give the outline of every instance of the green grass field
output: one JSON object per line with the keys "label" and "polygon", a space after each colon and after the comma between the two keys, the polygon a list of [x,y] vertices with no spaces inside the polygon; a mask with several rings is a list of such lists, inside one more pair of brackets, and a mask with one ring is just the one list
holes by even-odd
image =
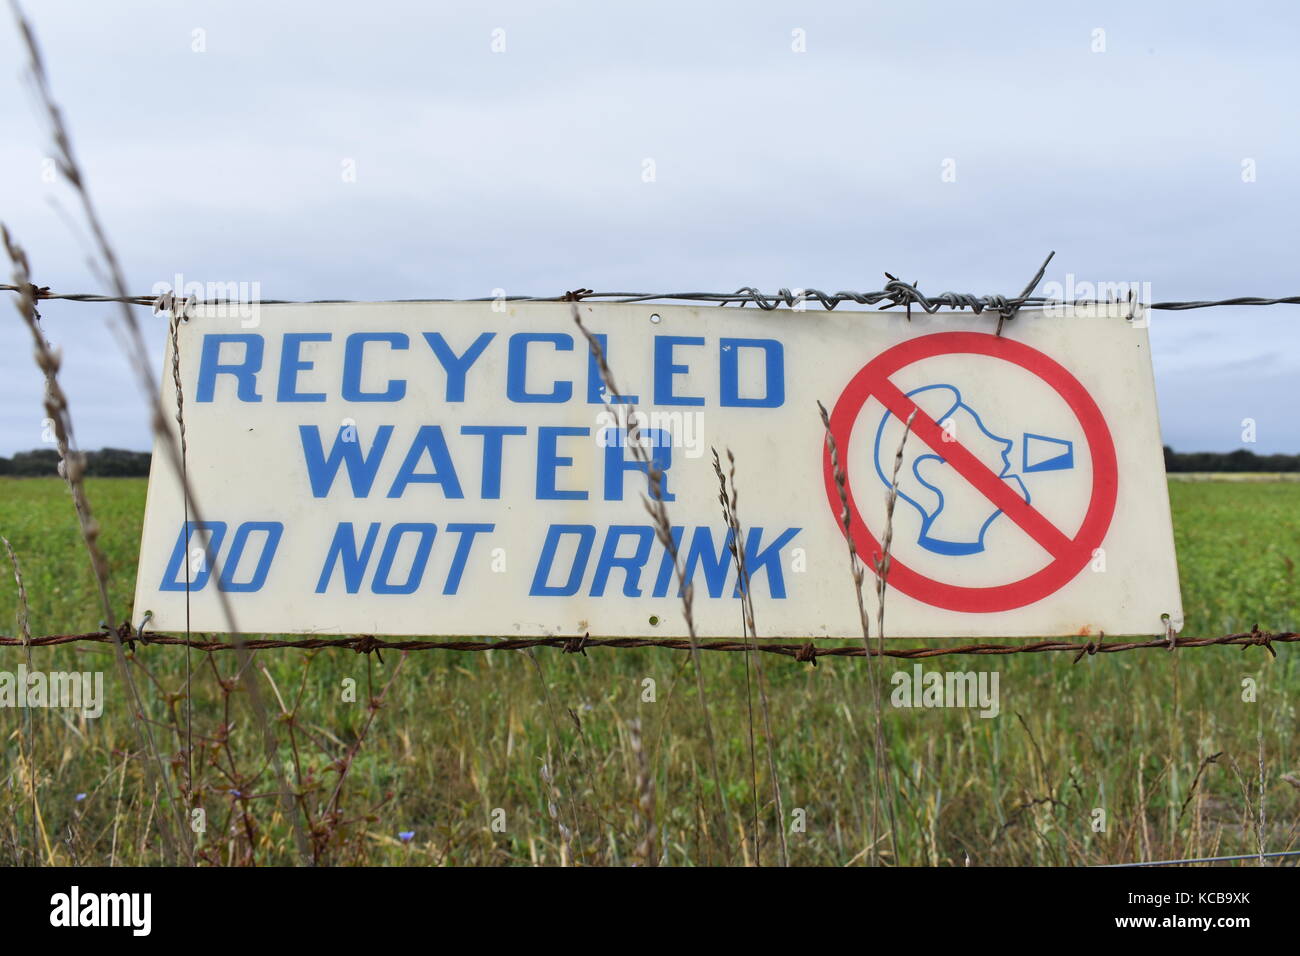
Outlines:
{"label": "green grass field", "polygon": [[[1300,759],[1294,746],[1300,646],[1208,648],[1099,655],[1074,663],[1064,654],[932,659],[926,670],[997,670],[1002,715],[982,720],[972,710],[882,708],[883,785],[874,767],[873,673],[888,701],[888,675],[912,664],[826,658],[816,667],[762,654],[762,677],[774,732],[768,751],[755,665],[740,654],[702,654],[703,708],[689,654],[668,650],[455,654],[436,652],[370,657],[342,651],[264,651],[236,685],[237,658],[156,646],[139,648],[132,670],[148,713],[138,721],[109,646],[79,644],[31,651],[36,669],[105,671],[108,709],[95,721],[64,710],[4,710],[4,786],[0,790],[0,861],[151,865],[167,858],[158,823],[174,809],[157,785],[139,731],[147,727],[185,807],[207,812],[194,848],[201,864],[295,863],[295,821],[315,859],[330,864],[628,864],[652,859],[678,865],[754,862],[836,865],[881,862],[917,865],[1089,864],[1291,849],[1300,845]],[[1186,617],[1185,635],[1300,628],[1296,565],[1300,558],[1300,483],[1199,481],[1170,483]],[[0,527],[21,561],[33,634],[95,630],[100,618],[94,583],[65,486],[55,479],[0,480]],[[143,480],[89,481],[88,491],[113,568],[112,593],[120,622],[128,614],[144,499]],[[281,806],[246,690],[254,681],[269,710],[278,754],[299,797],[291,811]],[[17,591],[7,570],[0,585],[0,633],[16,634]],[[187,760],[184,693],[187,659],[193,670],[193,749]],[[26,652],[2,649],[0,670],[16,671]],[[366,702],[387,685],[383,706],[372,713]],[[705,731],[706,716],[715,740],[716,777]],[[1255,702],[1242,700],[1247,678],[1257,685]],[[655,701],[644,699],[647,677],[655,682]]]}

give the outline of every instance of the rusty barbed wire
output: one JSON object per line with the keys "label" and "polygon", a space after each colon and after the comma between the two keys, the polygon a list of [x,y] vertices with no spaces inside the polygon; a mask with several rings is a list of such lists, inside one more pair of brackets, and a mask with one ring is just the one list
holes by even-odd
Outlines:
{"label": "rusty barbed wire", "polygon": [[[942,308],[979,314],[989,311],[1008,318],[1022,307],[1057,308],[1078,308],[1096,305],[1117,305],[1114,300],[1077,299],[1069,301],[1031,295],[1011,296],[950,292],[927,295],[915,286],[886,273],[887,282],[882,290],[866,292],[848,290],[829,293],[816,289],[793,289],[782,287],[770,295],[748,285],[730,293],[687,292],[638,293],[626,292],[596,292],[585,288],[553,296],[512,296],[461,298],[423,298],[372,300],[338,299],[291,300],[287,299],[213,300],[184,299],[185,311],[196,305],[214,306],[312,304],[491,303],[563,302],[605,300],[620,304],[670,300],[714,304],[720,306],[753,304],[763,311],[774,311],[783,306],[794,309],[813,301],[829,312],[847,301],[860,305],[880,305],[881,309],[917,307],[930,314]],[[171,292],[158,295],[116,296],[87,293],[61,293],[33,286],[30,291],[38,301],[57,300],[88,303],[121,303],[165,311],[174,300]],[[1215,300],[1169,301],[1142,304],[1145,309],[1181,311],[1226,306],[1261,306],[1300,303],[1300,295],[1273,297],[1246,296]],[[25,289],[11,284],[0,284],[0,291],[20,293]]]}
{"label": "rusty barbed wire", "polygon": [[[687,638],[623,638],[553,637],[434,641],[424,640],[383,640],[367,634],[333,637],[244,639],[240,643],[249,650],[272,649],[350,649],[358,653],[437,650],[461,652],[478,652],[553,647],[568,653],[582,653],[591,648],[660,648],[690,651],[693,643]],[[1103,637],[1086,641],[1040,640],[1022,644],[968,644],[952,647],[870,648],[870,655],[910,660],[953,655],[1004,656],[1022,653],[1073,652],[1075,664],[1085,656],[1143,649],[1174,649],[1213,646],[1262,646],[1275,658],[1274,643],[1300,643],[1300,633],[1255,630],[1216,637],[1185,637],[1107,642]],[[741,640],[695,641],[695,648],[702,651],[771,653],[814,664],[821,657],[864,657],[868,654],[860,639],[845,639],[835,646],[827,646],[825,638],[799,642],[789,642],[776,638]],[[111,644],[116,636],[134,650],[134,645],[185,646],[210,653],[236,649],[236,643],[137,631],[125,622],[114,631],[52,635],[30,638],[30,647],[54,646],[82,642]],[[0,635],[0,646],[28,646],[23,638]]]}

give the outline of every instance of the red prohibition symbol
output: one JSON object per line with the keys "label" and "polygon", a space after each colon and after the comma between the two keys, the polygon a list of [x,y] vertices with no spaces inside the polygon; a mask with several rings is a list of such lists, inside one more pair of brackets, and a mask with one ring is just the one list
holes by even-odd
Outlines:
{"label": "red prohibition symbol", "polygon": [[[889,587],[925,604],[958,612],[990,613],[1017,609],[1045,599],[1073,579],[1091,561],[1094,550],[1100,547],[1113,517],[1119,485],[1115,447],[1102,412],[1084,386],[1056,361],[1028,345],[986,333],[950,332],[918,337],[888,349],[869,362],[852,379],[841,394],[830,417],[830,428],[844,468],[852,539],[860,556],[868,557],[881,553],[880,543],[863,520],[856,505],[846,463],[851,433],[861,411],[872,396],[903,423],[915,412],[911,432],[1052,556],[1048,564],[1028,576],[1005,584],[983,587],[968,587],[932,579],[891,558],[887,578]],[[928,358],[955,353],[989,356],[1022,367],[1048,384],[1070,407],[1082,428],[1092,461],[1092,485],[1087,512],[1076,534],[1068,536],[1022,498],[960,442],[945,441],[942,428],[894,384],[890,377],[905,367]],[[839,523],[843,508],[827,445],[823,453],[824,486],[833,515]]]}

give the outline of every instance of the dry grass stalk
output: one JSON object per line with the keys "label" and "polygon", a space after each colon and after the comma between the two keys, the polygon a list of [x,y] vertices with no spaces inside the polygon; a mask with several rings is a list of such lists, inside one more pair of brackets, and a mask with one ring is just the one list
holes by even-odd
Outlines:
{"label": "dry grass stalk", "polygon": [[575,323],[587,341],[606,390],[606,405],[617,403],[627,405],[625,443],[637,461],[645,466],[651,494],[642,496],[643,504],[651,518],[656,536],[671,558],[682,599],[684,616],[691,648],[691,654],[718,804],[716,828],[722,843],[724,858],[730,861],[731,855],[727,824],[728,812],[717,760],[714,736],[703,681],[693,609],[694,585],[687,579],[662,493],[663,472],[642,445],[633,404],[621,402],[622,394],[617,387],[600,342],[583,326],[576,302],[570,310]]}
{"label": "dry grass stalk", "polygon": [[865,572],[852,535],[852,523],[847,491],[847,478],[839,458],[839,450],[830,426],[829,415],[824,405],[818,400],[817,405],[823,425],[832,468],[832,474],[841,504],[840,518],[848,551],[851,571],[867,663],[868,681],[872,694],[872,705],[875,716],[874,763],[870,776],[872,792],[871,809],[871,829],[867,846],[858,856],[870,855],[874,866],[881,863],[879,845],[883,837],[878,837],[880,800],[883,776],[883,737],[880,726],[882,701],[875,671],[877,666],[871,651],[869,635],[870,629],[863,591]]}
{"label": "dry grass stalk", "polygon": [[[906,444],[918,410],[914,410],[907,419],[897,450],[889,489],[886,495],[885,525],[881,543],[881,554],[875,561],[877,577],[877,630],[878,656],[883,657],[885,644],[884,619],[888,577],[890,567],[893,531],[893,519],[898,493],[898,481]],[[890,785],[888,807],[890,820],[891,838],[895,863],[900,862],[894,799],[895,788]],[[876,732],[882,753],[886,750],[879,698],[876,715]]]}
{"label": "dry grass stalk", "polygon": [[1224,752],[1220,751],[1202,759],[1187,795],[1180,809],[1177,820],[1180,822],[1188,806],[1196,795],[1198,787],[1204,772],[1208,766],[1217,762]]}
{"label": "dry grass stalk", "polygon": [[886,496],[886,510],[885,527],[882,539],[882,552],[875,562],[877,574],[877,639],[882,652],[884,647],[884,617],[888,575],[890,566],[893,531],[893,519],[898,493],[898,480],[903,459],[905,446],[917,413],[915,409],[907,419],[902,437],[897,448],[890,486]]}
{"label": "dry grass stalk", "polygon": [[[32,843],[34,849],[38,844],[38,834],[45,835],[40,811],[34,761],[35,736],[33,708],[25,707],[25,727],[22,732],[25,739],[20,745],[19,752],[26,750],[26,775],[28,779],[32,809]],[[0,535],[8,556],[17,588],[18,608],[18,624],[26,655],[26,664],[30,674],[33,668],[29,609],[26,590],[18,558],[8,539]],[[47,836],[45,842],[47,855],[53,865]],[[41,858],[33,850],[38,866]]]}
{"label": "dry grass stalk", "polygon": [[[718,476],[720,485],[719,499],[728,528],[726,540],[728,551],[737,570],[737,593],[741,598],[742,620],[742,633],[748,643],[751,630],[749,608],[745,598],[748,587],[748,579],[744,568],[743,545],[738,551],[736,541],[742,534],[731,524],[725,477],[722,472],[716,448],[712,448],[712,453],[715,472]],[[753,697],[751,687],[751,654],[745,654],[745,684],[747,711],[747,723],[750,764],[750,781],[752,812],[752,836],[754,865],[761,866],[760,824],[753,711]],[[744,837],[742,828],[742,845]],[[749,859],[747,854],[746,865]]]}
{"label": "dry grass stalk", "polygon": [[[818,400],[817,405],[826,435],[826,441],[831,459],[833,479],[841,502],[840,518],[849,554],[851,571],[864,642],[869,639],[869,620],[866,609],[863,588],[865,574],[862,562],[859,558],[851,531],[851,513],[848,501],[846,476],[839,459],[839,451],[830,427],[829,415],[824,405]],[[870,648],[868,643],[867,648],[869,654]]]}
{"label": "dry grass stalk", "polygon": [[546,789],[547,808],[549,816],[556,825],[560,833],[560,867],[565,868],[573,863],[573,841],[576,833],[561,821],[555,800],[564,798],[548,763],[543,763],[539,771],[541,779]]}
{"label": "dry grass stalk", "polygon": [[4,545],[10,561],[17,588],[18,608],[18,624],[23,643],[26,650],[28,667],[32,667],[30,622],[27,595],[20,565],[10,542],[6,537],[0,534],[0,540]]}
{"label": "dry grass stalk", "polygon": [[[100,529],[91,508],[84,484],[84,457],[75,449],[70,408],[58,377],[62,359],[44,337],[36,307],[36,288],[30,281],[30,265],[24,250],[14,241],[6,227],[0,224],[0,237],[13,266],[13,283],[22,290],[15,305],[33,337],[35,362],[45,377],[44,410],[52,428],[60,458],[61,472],[70,490],[83,542],[88,553],[100,600],[101,625],[113,633],[119,668],[131,693],[137,714],[143,715],[144,707],[123,647],[112,625],[115,616],[109,592],[109,564],[98,543]],[[170,781],[150,727],[141,719],[135,722],[143,746],[152,757],[151,771],[168,795],[178,833],[184,832],[179,806],[172,797]],[[167,825],[162,825],[164,851],[174,855],[176,851],[175,836]]]}
{"label": "dry grass stalk", "polygon": [[1258,810],[1257,833],[1259,866],[1265,865],[1265,797],[1266,799],[1264,748],[1261,717],[1261,726],[1257,734],[1258,756]]}
{"label": "dry grass stalk", "polygon": [[[582,838],[576,799],[571,785],[567,790],[567,800],[572,827],[567,827],[559,821],[557,812],[552,812],[552,816],[560,826],[565,860],[572,860],[572,843],[577,840],[580,851],[584,848]],[[529,648],[522,651],[532,664],[537,675],[549,719],[556,733],[556,743],[560,744],[559,729],[561,725],[545,674],[533,650]],[[568,774],[571,778],[575,776],[572,772],[572,764],[562,748],[559,752],[559,758],[563,765],[561,772]],[[544,766],[546,782],[554,787],[555,796],[560,796],[561,792],[550,777],[549,735],[548,737],[548,763]],[[581,724],[575,720],[578,725],[578,732],[581,737]]]}
{"label": "dry grass stalk", "polygon": [[[888,806],[890,822],[891,844],[896,863],[898,859],[897,827],[892,787],[884,780],[884,763],[885,749],[880,688],[875,673],[875,658],[884,656],[884,602],[892,541],[892,521],[897,498],[898,478],[905,447],[915,416],[915,410],[908,419],[896,454],[892,480],[886,499],[886,524],[882,541],[882,555],[872,557],[876,572],[877,618],[878,643],[876,653],[872,653],[869,635],[870,631],[863,592],[864,570],[853,539],[851,510],[849,506],[846,475],[840,460],[840,452],[831,429],[829,414],[822,402],[817,405],[824,429],[832,468],[832,475],[841,504],[841,520],[847,545],[868,666],[868,680],[872,690],[875,721],[875,744],[876,764],[873,783],[872,820],[872,849],[879,844],[874,835],[878,827],[880,789],[884,785],[890,794]],[[876,850],[875,862],[880,863],[880,853]]]}
{"label": "dry grass stalk", "polygon": [[[780,787],[762,657],[759,651],[749,574],[747,569],[743,531],[738,518],[738,491],[735,480],[735,457],[728,448],[729,473],[724,475],[716,448],[712,449],[714,471],[718,478],[723,516],[729,530],[729,549],[737,570],[737,579],[741,597],[744,632],[754,643],[753,657],[763,719],[769,774],[777,815],[777,831],[779,835],[784,867],[790,865],[788,846],[786,837],[784,805]],[[761,862],[759,851],[759,830],[756,815],[754,841],[756,862]],[[751,763],[753,747],[752,722],[751,717]],[[749,654],[746,658],[746,674],[748,679]],[[754,811],[757,815],[757,799]]]}
{"label": "dry grass stalk", "polygon": [[629,745],[635,765],[636,820],[643,836],[634,848],[634,856],[642,866],[657,866],[656,841],[655,806],[656,802],[654,777],[643,745],[641,724],[638,718],[628,722]]}
{"label": "dry grass stalk", "polygon": [[[128,339],[127,357],[137,376],[141,393],[151,411],[151,423],[155,437],[176,474],[181,476],[187,518],[202,524],[202,516],[187,478],[183,452],[173,434],[166,426],[161,400],[155,390],[149,350],[142,330],[129,304],[124,271],[99,216],[74,153],[70,135],[52,95],[48,78],[34,33],[15,0],[9,2],[29,57],[29,75],[46,116],[54,148],[56,166],[77,196],[114,295],[120,299],[120,317]],[[290,789],[274,736],[256,682],[248,684],[250,704],[262,731],[267,757],[276,775],[283,807],[292,816],[296,842],[301,862],[310,862],[310,852],[297,814],[292,812],[296,796]],[[250,669],[251,656],[236,624],[228,594],[217,588],[217,596],[240,658],[242,671]],[[182,808],[171,800],[181,833],[188,833]],[[214,577],[220,573],[214,559],[211,570]],[[187,838],[187,845],[192,850],[192,841]],[[115,645],[120,649],[120,641],[115,638]]]}

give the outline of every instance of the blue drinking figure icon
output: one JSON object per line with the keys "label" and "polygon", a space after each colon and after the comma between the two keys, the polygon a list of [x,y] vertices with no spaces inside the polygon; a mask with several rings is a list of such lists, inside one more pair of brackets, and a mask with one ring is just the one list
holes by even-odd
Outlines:
{"label": "blue drinking figure icon", "polygon": [[[916,441],[908,441],[899,471],[898,498],[918,512],[921,522],[917,542],[923,548],[939,555],[960,556],[984,552],[986,532],[1004,512],[994,505],[946,460],[942,453]],[[995,433],[955,386],[936,383],[906,393],[918,407],[1013,490],[1026,504],[1031,502],[1030,492],[1020,474],[1073,468],[1073,447],[1071,441],[1023,432],[1021,464],[1018,474],[1011,459],[1015,441]],[[889,488],[898,447],[884,442],[888,424],[894,415],[887,412],[881,421],[875,437],[874,458],[876,474]]]}

